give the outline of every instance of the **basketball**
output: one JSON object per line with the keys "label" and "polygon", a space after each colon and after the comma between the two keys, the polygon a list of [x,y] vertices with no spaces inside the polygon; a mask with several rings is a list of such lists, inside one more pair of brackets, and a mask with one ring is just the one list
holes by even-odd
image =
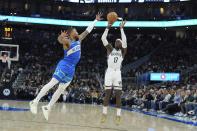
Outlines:
{"label": "basketball", "polygon": [[107,18],[108,22],[112,24],[113,23],[118,19],[118,16],[116,12],[111,12],[107,14]]}

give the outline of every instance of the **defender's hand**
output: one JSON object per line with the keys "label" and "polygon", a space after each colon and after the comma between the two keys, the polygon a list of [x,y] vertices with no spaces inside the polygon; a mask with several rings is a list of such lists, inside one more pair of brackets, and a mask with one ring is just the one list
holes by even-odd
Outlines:
{"label": "defender's hand", "polygon": [[68,37],[68,35],[66,31],[64,30],[63,32],[62,30],[60,36],[66,38]]}
{"label": "defender's hand", "polygon": [[121,22],[120,25],[120,29],[124,28],[125,24],[126,24],[126,20],[125,20]]}
{"label": "defender's hand", "polygon": [[103,19],[104,18],[101,18],[103,14],[101,12],[97,12],[99,13],[96,15],[96,20],[99,21]]}
{"label": "defender's hand", "polygon": [[107,28],[111,28],[113,24],[114,23],[109,23],[108,21],[108,25]]}

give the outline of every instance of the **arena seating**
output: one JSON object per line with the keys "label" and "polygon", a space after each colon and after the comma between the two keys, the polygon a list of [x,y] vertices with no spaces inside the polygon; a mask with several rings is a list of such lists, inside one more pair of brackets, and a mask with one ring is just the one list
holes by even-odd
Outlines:
{"label": "arena seating", "polygon": [[[100,6],[96,5],[83,5],[83,8],[81,8],[81,4],[74,4],[74,6],[70,3],[63,6],[62,5],[61,3],[56,3],[51,1],[51,3],[48,3],[44,1],[39,3],[35,2],[31,2],[32,5],[37,5],[35,6],[37,7],[33,6],[30,8],[21,8],[21,3],[19,2],[14,2],[13,0],[12,6],[7,10],[2,7],[3,10],[1,10],[0,14],[5,15],[26,16],[46,18],[70,19],[75,20],[90,20],[94,19],[95,16],[98,11],[103,12],[105,16],[106,14],[107,13],[111,11],[116,11],[119,15],[119,16],[127,18],[127,20],[161,20],[168,19],[166,20],[187,19],[192,18],[197,14],[190,12],[192,11],[188,10],[194,6],[189,3],[182,4],[178,3],[166,4],[161,5],[159,4],[155,5],[155,4],[151,5],[151,4],[147,5],[149,6],[141,4],[139,5],[134,4],[130,6],[124,5],[114,5],[112,6],[107,4],[104,6],[105,5]],[[33,11],[35,8],[39,8],[37,12]],[[6,5],[7,1],[4,1],[5,3],[0,4],[1,5]],[[72,10],[70,7],[72,6]]]}

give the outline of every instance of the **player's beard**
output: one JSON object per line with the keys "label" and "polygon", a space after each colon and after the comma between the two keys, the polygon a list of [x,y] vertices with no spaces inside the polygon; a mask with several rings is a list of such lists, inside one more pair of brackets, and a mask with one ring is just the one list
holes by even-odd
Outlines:
{"label": "player's beard", "polygon": [[116,47],[115,48],[117,51],[121,49],[122,48]]}

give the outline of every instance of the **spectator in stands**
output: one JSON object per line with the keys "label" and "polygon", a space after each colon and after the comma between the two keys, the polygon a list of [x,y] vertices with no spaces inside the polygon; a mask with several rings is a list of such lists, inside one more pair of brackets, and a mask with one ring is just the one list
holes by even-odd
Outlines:
{"label": "spectator in stands", "polygon": [[169,104],[166,106],[167,107],[162,110],[168,114],[174,114],[181,111],[180,107],[181,101],[182,103],[182,98],[180,92],[181,94],[181,90],[179,89],[178,89],[175,94],[175,95],[173,99],[173,103],[171,104]]}
{"label": "spectator in stands", "polygon": [[171,95],[167,89],[165,89],[163,90],[164,98],[163,100],[159,102],[159,110],[161,111],[170,103]]}
{"label": "spectator in stands", "polygon": [[152,106],[151,106],[153,110],[157,111],[158,109],[159,111],[159,104],[163,99],[163,91],[164,90],[160,89],[158,90],[157,90],[155,94],[154,99],[152,102]]}
{"label": "spectator in stands", "polygon": [[151,101],[154,100],[153,94],[154,92],[155,91],[151,89],[150,91],[148,90],[146,90],[144,96],[143,95],[144,106],[144,110],[148,110],[151,109]]}
{"label": "spectator in stands", "polygon": [[187,90],[186,93],[185,100],[186,100],[185,104],[186,112],[187,113],[192,110],[193,110],[195,105],[194,106],[195,100],[194,94],[190,91],[192,90]]}

